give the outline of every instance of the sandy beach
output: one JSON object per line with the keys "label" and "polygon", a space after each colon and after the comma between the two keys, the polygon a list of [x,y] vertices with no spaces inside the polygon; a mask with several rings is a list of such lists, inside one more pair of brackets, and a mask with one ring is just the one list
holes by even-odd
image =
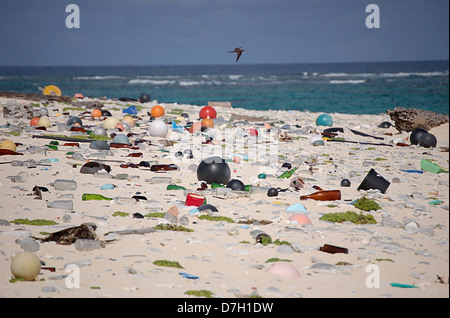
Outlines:
{"label": "sandy beach", "polygon": [[[78,116],[88,131],[102,125],[106,117],[92,118],[90,108],[77,108],[69,103],[51,102],[47,104],[15,99],[25,105],[33,104],[35,111],[46,107],[51,125],[44,131],[30,128],[30,119],[12,119],[0,114],[0,139],[13,141],[22,155],[2,155],[0,162],[0,297],[106,298],[148,297],[153,298],[197,298],[195,291],[208,291],[212,297],[223,298],[263,297],[268,298],[449,298],[449,173],[434,173],[421,170],[421,159],[428,159],[445,169],[449,170],[449,124],[444,124],[429,130],[437,139],[437,147],[427,148],[409,144],[409,132],[398,132],[394,127],[378,128],[379,123],[392,121],[387,114],[373,115],[354,115],[330,113],[334,127],[343,127],[342,142],[322,139],[321,132],[329,127],[315,125],[320,113],[293,111],[260,111],[214,106],[217,113],[213,128],[201,132],[175,131],[170,124],[166,137],[153,137],[148,132],[150,110],[157,104],[165,109],[164,122],[175,120],[181,128],[185,123],[180,113],[188,113],[190,121],[198,122],[200,106],[178,104],[122,102],[115,100],[96,100],[86,98],[82,101],[98,102],[121,122],[125,115],[122,111],[132,105],[137,105],[136,124],[123,130],[108,130],[120,134],[135,133],[129,137],[131,143],[142,138],[136,149],[111,147],[109,151],[90,149],[90,142],[79,142],[79,147],[65,146],[62,140],[55,150],[48,147],[52,139],[32,136],[84,134],[58,128],[71,116]],[[41,269],[36,281],[14,281],[10,268],[13,257],[24,251],[20,243],[31,237],[44,238],[50,233],[90,222],[96,225],[95,233],[104,246],[90,251],[79,251],[74,246],[41,241],[35,253],[46,267],[54,270]],[[225,196],[211,190],[201,191],[196,168],[209,154],[222,154],[230,169],[232,179],[237,179],[248,185],[279,189],[278,195],[271,197],[262,192],[240,197]],[[149,213],[165,213],[175,206],[178,210],[176,226],[184,215],[184,227],[193,231],[157,230],[142,234],[118,234],[113,231],[153,228],[171,221]],[[325,214],[347,211],[374,216],[375,224],[336,223],[319,219]],[[356,190],[371,168],[391,183],[385,193],[375,190]],[[300,200],[300,196],[316,192],[313,186],[328,190],[341,190],[341,199],[336,201]],[[187,193],[201,193],[218,212],[202,211],[185,205]],[[142,161],[163,164],[177,164],[179,171],[154,172],[147,168],[120,167],[128,162],[138,165]],[[110,173],[100,175],[79,173],[86,161],[103,162],[111,167]],[[352,202],[365,196],[379,204],[380,209],[365,212],[355,207]],[[56,179],[74,180],[78,186],[73,190],[57,190],[51,185]],[[50,219],[58,224],[39,226],[13,223],[18,219]],[[152,177],[171,177],[171,182],[187,190],[167,190],[167,183],[150,183]],[[73,209],[49,208],[46,203],[57,200],[73,200]],[[109,198],[123,198],[110,201],[82,201],[83,193],[100,194]],[[272,244],[257,243],[251,232],[261,230],[271,237]],[[346,248],[348,253],[329,254],[319,249],[325,244]],[[311,221],[307,224],[299,224],[288,219],[295,214],[303,214]],[[39,164],[34,167],[11,165],[12,160],[26,161],[31,159]],[[272,267],[284,263],[291,271],[287,278]],[[277,177],[287,170],[283,163],[298,169],[287,179]],[[303,188],[293,188],[290,183],[295,176],[304,180]],[[192,149],[193,158],[175,156],[176,152]],[[34,186],[47,187],[40,199],[33,191]],[[178,262],[181,268],[162,266],[158,261]],[[202,215],[222,216],[222,220],[202,219]],[[22,172],[29,174],[25,181],[13,179]],[[227,147],[227,139],[235,138],[236,148]],[[352,133],[350,129],[378,137],[377,139]],[[254,156],[255,147],[266,152],[266,156]],[[83,154],[84,161],[72,158],[71,152]],[[349,188],[341,186],[342,178],[351,181]],[[12,99],[0,98],[1,108]],[[258,130],[258,136],[251,136],[249,129]],[[113,189],[100,189],[107,184],[113,184]],[[129,200],[136,194],[146,199]],[[142,157],[128,156],[140,152]],[[303,211],[295,212],[301,203]],[[134,218],[135,212],[144,218]]]}

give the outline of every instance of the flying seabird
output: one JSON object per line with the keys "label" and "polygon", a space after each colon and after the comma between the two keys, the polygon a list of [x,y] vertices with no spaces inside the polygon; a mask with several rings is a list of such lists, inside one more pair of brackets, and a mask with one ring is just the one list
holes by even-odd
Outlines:
{"label": "flying seabird", "polygon": [[241,48],[243,47],[237,47],[239,48],[235,48],[233,51],[229,51],[229,53],[236,53],[237,55],[236,61],[237,63],[239,59],[241,55],[245,50]]}

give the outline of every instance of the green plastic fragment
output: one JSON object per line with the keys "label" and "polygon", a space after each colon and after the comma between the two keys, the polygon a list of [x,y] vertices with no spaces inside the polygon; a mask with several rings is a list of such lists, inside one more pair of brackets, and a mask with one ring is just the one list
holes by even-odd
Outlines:
{"label": "green plastic fragment", "polygon": [[406,288],[418,288],[417,286],[413,285],[406,284],[396,283],[391,283],[389,284],[393,287]]}
{"label": "green plastic fragment", "polygon": [[433,173],[449,173],[449,171],[444,169],[438,165],[428,160],[423,158],[421,161],[420,165],[423,170]]}

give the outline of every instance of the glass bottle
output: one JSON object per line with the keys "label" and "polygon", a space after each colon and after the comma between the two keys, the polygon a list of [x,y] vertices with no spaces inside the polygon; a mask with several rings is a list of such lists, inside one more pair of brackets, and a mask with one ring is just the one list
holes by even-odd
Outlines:
{"label": "glass bottle", "polygon": [[304,200],[311,199],[319,201],[329,201],[340,200],[341,198],[341,194],[340,190],[322,190],[308,195],[304,195],[300,196],[300,200]]}
{"label": "glass bottle", "polygon": [[82,199],[83,201],[96,200],[106,200],[110,201],[114,199],[110,198],[109,198],[99,194],[95,194],[85,193],[82,195]]}
{"label": "glass bottle", "polygon": [[285,172],[279,176],[277,177],[281,179],[282,178],[290,178],[292,175],[298,168],[296,168],[298,167],[294,168]]}
{"label": "glass bottle", "polygon": [[166,190],[186,190],[186,188],[185,187],[173,184],[169,184],[166,188]]}
{"label": "glass bottle", "polygon": [[341,253],[348,254],[348,249],[346,248],[336,246],[327,244],[324,244],[322,248],[321,246],[319,250],[325,252],[333,254],[337,253]]}
{"label": "glass bottle", "polygon": [[152,165],[150,169],[152,171],[174,171],[179,170],[179,167],[177,165],[173,164],[158,164],[156,165]]}

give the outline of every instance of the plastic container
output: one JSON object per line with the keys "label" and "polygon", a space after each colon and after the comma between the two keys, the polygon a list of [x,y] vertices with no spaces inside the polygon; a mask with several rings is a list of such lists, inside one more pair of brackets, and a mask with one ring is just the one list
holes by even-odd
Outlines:
{"label": "plastic container", "polygon": [[47,201],[47,207],[50,208],[56,208],[60,209],[73,210],[73,201],[71,200],[56,200],[54,201]]}
{"label": "plastic container", "polygon": [[93,250],[102,248],[102,244],[101,241],[97,240],[87,239],[77,239],[75,242],[75,249],[79,251],[91,251]]}
{"label": "plastic container", "polygon": [[158,184],[162,183],[167,184],[165,183],[170,183],[172,182],[172,178],[170,177],[151,177],[153,178],[149,178],[145,179],[145,182],[152,184]]}
{"label": "plastic container", "polygon": [[380,175],[372,168],[357,189],[358,191],[362,189],[363,190],[376,189],[380,190],[383,194],[385,193],[390,184],[390,182],[389,182]]}
{"label": "plastic container", "polygon": [[53,182],[49,184],[52,186],[57,190],[75,190],[77,189],[77,185],[76,181],[72,180],[61,179],[57,179]]}

